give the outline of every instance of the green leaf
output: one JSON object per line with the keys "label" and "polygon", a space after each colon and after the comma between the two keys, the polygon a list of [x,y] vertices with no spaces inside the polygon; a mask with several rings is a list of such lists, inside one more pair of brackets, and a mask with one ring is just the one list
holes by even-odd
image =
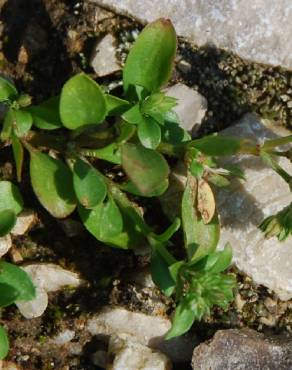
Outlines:
{"label": "green leaf", "polygon": [[156,233],[155,238],[155,239],[163,243],[167,242],[179,229],[181,225],[181,222],[179,218],[175,218],[175,219],[172,223],[162,234],[158,235]]}
{"label": "green leaf", "polygon": [[4,210],[0,211],[0,237],[2,237],[10,232],[10,231],[14,226],[16,222],[16,216],[14,212],[12,210],[8,209],[6,210]]}
{"label": "green leaf", "polygon": [[83,73],[80,73],[66,82],[62,89],[60,101],[60,114],[63,125],[69,129],[74,130],[88,125],[101,123],[104,119],[107,111],[106,99],[99,85],[93,80]]}
{"label": "green leaf", "polygon": [[182,200],[182,221],[184,234],[185,244],[188,254],[189,260],[197,260],[210,253],[215,250],[219,240],[220,228],[217,215],[215,215],[209,223],[205,224],[202,218],[199,217],[195,208],[197,193],[197,181],[190,174],[188,177],[187,183]]}
{"label": "green leaf", "polygon": [[203,175],[204,171],[204,168],[202,164],[200,163],[195,159],[193,159],[190,166],[190,171],[191,173],[194,177],[199,178]]}
{"label": "green leaf", "polygon": [[166,142],[175,145],[183,143],[191,140],[191,137],[186,130],[182,129],[179,125],[179,119],[177,115],[174,111],[168,111],[164,116],[164,124],[162,128],[162,134],[163,140],[161,141]]}
{"label": "green leaf", "polygon": [[[166,96],[164,93],[160,92],[159,93],[155,93],[151,95],[145,100],[141,102],[141,113],[147,115],[149,115],[155,119],[157,119],[154,117],[164,117],[166,112],[170,111],[171,109],[177,105],[177,99],[172,97]],[[162,121],[162,125],[164,121],[164,118]]]}
{"label": "green leaf", "polygon": [[32,124],[32,117],[30,113],[24,110],[13,110],[13,117],[14,115],[13,124],[15,134],[19,137],[23,137],[28,133],[31,128]]}
{"label": "green leaf", "polygon": [[12,183],[8,181],[0,181],[0,211],[1,211],[9,209],[15,213],[16,215],[22,211],[23,207],[23,200],[21,195],[17,187]]}
{"label": "green leaf", "polygon": [[74,165],[73,176],[73,183],[76,196],[78,200],[84,207],[89,208],[94,208],[97,204],[101,203],[105,199],[107,192],[107,188],[105,183],[102,177],[95,168],[81,160],[77,159]]}
{"label": "green leaf", "polygon": [[11,286],[18,291],[17,301],[27,301],[31,300],[35,298],[35,288],[30,278],[26,272],[17,266],[4,261],[0,261],[0,284],[7,284]]}
{"label": "green leaf", "polygon": [[166,296],[171,296],[175,288],[175,283],[171,276],[169,271],[168,269],[168,265],[166,262],[155,248],[152,248],[151,261],[150,267],[151,273],[152,278],[154,282]]}
{"label": "green leaf", "polygon": [[242,146],[242,139],[232,138],[234,137],[219,136],[209,135],[211,136],[206,136],[200,139],[194,140],[191,142],[191,146],[197,149],[203,153],[212,156],[224,156],[233,155],[239,152]]}
{"label": "green leaf", "polygon": [[214,185],[218,187],[225,187],[230,185],[230,181],[225,177],[221,175],[213,173],[209,175],[208,176],[208,182],[210,182]]}
{"label": "green leaf", "polygon": [[132,194],[139,196],[153,197],[157,197],[161,195],[167,190],[169,183],[168,179],[164,179],[166,180],[162,182],[159,187],[155,189],[155,191],[146,195],[142,194],[141,193],[133,183],[134,182],[128,181],[126,183],[120,184],[120,188],[125,191]]}
{"label": "green leaf", "polygon": [[123,120],[119,126],[119,137],[117,138],[117,142],[121,144],[125,143],[126,142],[135,134],[136,130],[135,126]]}
{"label": "green leaf", "polygon": [[9,341],[5,330],[1,325],[0,327],[0,360],[4,359],[7,355],[9,350]]}
{"label": "green leaf", "polygon": [[33,117],[33,122],[35,126],[41,129],[48,130],[53,130],[62,127],[62,124],[59,111],[60,100],[60,96],[56,96],[50,98],[42,103],[38,105],[28,107],[26,110],[30,112]]}
{"label": "green leaf", "polygon": [[107,112],[107,116],[111,116],[120,115],[122,114],[130,108],[130,103],[127,101],[114,96],[109,94],[106,94],[105,96],[106,100]]}
{"label": "green leaf", "polygon": [[179,277],[179,272],[180,274],[181,268],[185,265],[185,261],[178,261],[176,262],[170,266],[169,267],[169,271],[174,281],[177,282]]}
{"label": "green leaf", "polygon": [[122,117],[126,122],[133,124],[138,124],[143,121],[143,117],[140,111],[140,106],[138,102],[137,104],[132,107],[123,114]]}
{"label": "green leaf", "polygon": [[9,139],[11,135],[14,121],[14,110],[10,107],[6,113],[5,116],[1,133],[1,140],[5,141]]}
{"label": "green leaf", "polygon": [[185,333],[190,329],[194,322],[196,317],[196,311],[193,306],[192,308],[192,303],[191,299],[187,296],[185,297],[184,297],[176,308],[171,328],[166,335],[165,339],[168,340],[181,335]]}
{"label": "green leaf", "polygon": [[10,285],[5,283],[0,283],[0,307],[5,307],[10,305],[14,303],[17,299],[19,295],[19,291]]}
{"label": "green leaf", "polygon": [[172,71],[176,50],[176,34],[173,26],[170,20],[161,18],[147,25],[141,33],[134,44],[127,58],[123,73],[123,79],[124,89],[127,94],[131,93],[129,90],[132,86],[137,85],[145,87],[149,92],[153,92],[157,90],[168,81]]}
{"label": "green leaf", "polygon": [[158,189],[160,189],[161,183],[165,181],[168,177],[169,171],[168,165],[163,156],[159,153],[151,149],[148,149],[140,145],[127,143],[122,145],[121,153],[122,155],[122,165],[129,178],[141,193],[146,196],[153,193]]}
{"label": "green leaf", "polygon": [[74,211],[76,204],[75,194],[73,188],[72,174],[68,167],[61,161],[53,158],[46,154],[32,150],[30,152],[30,174],[32,186],[35,193],[40,202],[47,211],[56,218],[65,218]]}
{"label": "green leaf", "polygon": [[210,272],[216,274],[226,270],[230,265],[232,260],[232,250],[231,246],[228,242],[225,246],[223,251],[216,252],[217,256],[216,262],[212,264],[207,264],[206,269]]}
{"label": "green leaf", "polygon": [[81,155],[97,158],[116,164],[121,164],[121,157],[120,148],[117,143],[113,143],[108,145],[102,148],[98,149],[82,149],[80,152],[83,154]]}
{"label": "green leaf", "polygon": [[112,197],[109,197],[109,198],[105,204],[102,204],[101,211],[101,217],[99,225],[100,229],[100,233],[102,238],[106,238],[108,237],[115,236],[121,233],[123,229],[123,220],[122,215],[118,207]]}
{"label": "green leaf", "polygon": [[12,147],[15,164],[16,168],[17,180],[19,182],[21,181],[21,177],[23,164],[24,158],[24,151],[23,146],[21,142],[13,132],[12,134]]}
{"label": "green leaf", "polygon": [[245,180],[245,175],[243,170],[241,170],[241,168],[235,165],[229,164],[225,164],[223,168],[227,170],[232,176],[240,178],[240,179]]}
{"label": "green leaf", "polygon": [[6,101],[8,100],[12,100],[16,98],[18,94],[17,90],[13,84],[11,83],[6,79],[2,77],[0,77],[0,102]]}
{"label": "green leaf", "polygon": [[150,149],[154,149],[160,144],[161,138],[161,131],[159,126],[153,118],[149,117],[144,117],[142,121],[138,126],[137,134],[138,134],[139,139],[143,146]]}

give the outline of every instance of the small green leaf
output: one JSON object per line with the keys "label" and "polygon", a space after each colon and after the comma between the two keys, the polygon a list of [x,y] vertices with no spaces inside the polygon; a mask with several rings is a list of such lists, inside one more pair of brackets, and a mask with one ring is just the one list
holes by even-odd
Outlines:
{"label": "small green leaf", "polygon": [[5,116],[1,133],[1,140],[5,141],[9,139],[10,139],[12,131],[14,120],[14,110],[10,107],[6,113]]}
{"label": "small green leaf", "polygon": [[[166,113],[167,112],[177,105],[177,99],[172,97],[166,96],[164,93],[160,92],[159,93],[155,93],[149,96],[148,98],[141,102],[141,113],[147,115],[148,115],[156,119],[156,117],[164,117]],[[163,118],[161,123],[159,118],[159,123],[163,124],[164,120]]]}
{"label": "small green leaf", "polygon": [[171,296],[175,288],[175,283],[170,274],[168,269],[168,265],[156,249],[157,248],[152,248],[151,261],[150,270],[151,268],[151,275],[154,282],[161,290],[166,296]]}
{"label": "small green leaf", "polygon": [[206,136],[200,139],[194,140],[191,142],[191,146],[197,149],[203,153],[207,155],[214,156],[224,156],[233,155],[239,152],[242,146],[242,140],[236,138],[223,136],[217,135],[219,136],[209,135],[211,136]]}
{"label": "small green leaf", "polygon": [[185,333],[190,329],[194,322],[196,317],[196,311],[195,307],[192,307],[192,303],[191,299],[187,296],[185,297],[184,297],[176,308],[171,328],[166,335],[165,339],[168,340],[181,335]]}
{"label": "small green leaf", "polygon": [[50,98],[39,105],[33,106],[28,107],[26,110],[30,112],[33,117],[33,122],[35,126],[41,129],[48,130],[53,130],[62,127],[62,124],[59,111],[60,96],[56,96]]}
{"label": "small green leaf", "polygon": [[138,126],[137,134],[138,134],[139,139],[143,146],[150,149],[154,149],[160,144],[161,138],[161,131],[159,126],[153,118],[149,117],[143,117],[143,119]]}
{"label": "small green leaf", "polygon": [[209,182],[218,187],[225,187],[230,185],[230,181],[225,177],[221,175],[213,173],[209,175],[208,176],[208,182]]}
{"label": "small green leaf", "polygon": [[109,94],[106,94],[105,96],[106,100],[107,112],[107,116],[111,116],[120,115],[122,114],[130,108],[130,103],[127,101],[114,96]]}
{"label": "small green leaf", "polygon": [[0,327],[0,360],[4,359],[7,355],[9,350],[9,341],[5,330],[1,325]]}
{"label": "small green leaf", "polygon": [[8,209],[14,212],[16,215],[22,211],[23,207],[23,200],[21,195],[17,187],[12,183],[8,181],[0,181],[0,211],[6,210]]}
{"label": "small green leaf", "polygon": [[119,126],[119,137],[117,138],[117,142],[121,144],[125,143],[135,134],[136,130],[135,126],[123,120]]}
{"label": "small green leaf", "polygon": [[168,179],[165,179],[165,181],[161,183],[161,185],[153,192],[146,195],[141,194],[141,193],[133,183],[134,182],[128,181],[122,184],[120,184],[120,188],[125,191],[132,194],[139,196],[153,197],[157,197],[161,195],[167,190],[169,183]]}
{"label": "small green leaf", "polygon": [[84,207],[88,208],[92,208],[103,201],[105,199],[107,192],[107,188],[105,183],[101,175],[90,165],[79,159],[77,159],[74,165],[73,176],[73,181],[75,193],[78,200]]}
{"label": "small green leaf", "polygon": [[232,250],[231,246],[228,242],[225,246],[223,251],[216,252],[217,256],[217,260],[214,264],[210,265],[207,264],[206,269],[210,272],[216,274],[224,271],[230,266],[232,259]]}
{"label": "small green leaf", "polygon": [[6,101],[8,100],[12,100],[16,98],[18,94],[17,90],[13,84],[11,83],[6,79],[2,77],[0,77],[0,102]]}
{"label": "small green leaf", "polygon": [[123,77],[124,89],[126,93],[131,94],[130,89],[135,85],[144,86],[149,92],[153,92],[157,90],[168,81],[172,70],[176,51],[176,34],[173,26],[170,20],[161,18],[147,25],[137,39],[129,53],[123,72]]}
{"label": "small green leaf", "polygon": [[10,231],[14,226],[16,222],[16,217],[15,213],[11,210],[7,209],[8,210],[4,210],[0,211],[0,237],[1,237],[9,233]]}
{"label": "small green leaf", "polygon": [[56,218],[62,218],[66,217],[73,212],[76,206],[75,194],[73,188],[72,174],[68,167],[61,161],[53,158],[46,154],[32,150],[30,152],[31,159],[30,160],[30,174],[32,186],[35,193],[40,202],[47,211]]}
{"label": "small green leaf", "polygon": [[88,125],[101,123],[104,119],[107,111],[106,99],[99,85],[93,80],[83,73],[80,73],[67,81],[63,87],[60,100],[60,114],[63,125],[69,129],[74,130]]}
{"label": "small green leaf", "polygon": [[18,138],[13,132],[12,135],[12,147],[15,164],[16,168],[17,180],[19,182],[21,181],[21,177],[23,164],[24,158],[24,151],[23,146],[21,142]]}
{"label": "small green leaf", "polygon": [[0,284],[7,284],[11,286],[18,291],[17,301],[27,301],[31,300],[35,298],[35,288],[30,278],[25,271],[17,266],[4,261],[0,261]]}
{"label": "small green leaf", "polygon": [[140,106],[138,102],[136,105],[135,105],[124,113],[122,116],[123,119],[127,122],[133,124],[138,124],[143,121],[143,117],[140,111]]}
{"label": "small green leaf", "polygon": [[169,271],[174,281],[177,282],[179,277],[179,274],[182,268],[185,264],[185,261],[178,261],[176,262],[170,266],[169,267]]}
{"label": "small green leaf", "polygon": [[190,171],[193,176],[200,179],[204,172],[204,168],[202,164],[200,163],[195,159],[193,159],[190,166]]}
{"label": "small green leaf", "polygon": [[32,124],[32,117],[30,113],[24,110],[13,110],[14,119],[13,120],[13,125],[15,134],[19,137],[23,137],[28,133],[31,128]]}
{"label": "small green leaf", "polygon": [[14,303],[17,299],[19,295],[19,291],[10,285],[5,283],[0,283],[0,307],[5,307],[10,305]]}
{"label": "small green leaf", "polygon": [[101,215],[100,225],[99,225],[102,238],[105,238],[115,236],[121,233],[123,229],[123,220],[122,215],[118,207],[112,197],[109,197],[109,198],[105,204],[103,204]]}
{"label": "small green leaf", "polygon": [[117,143],[113,143],[108,145],[102,148],[98,149],[82,149],[81,152],[84,156],[87,156],[97,158],[116,164],[121,164],[121,157],[120,148]]}
{"label": "small green leaf", "polygon": [[184,233],[185,244],[188,254],[189,260],[197,260],[201,258],[215,250],[219,240],[220,230],[217,214],[212,218],[212,221],[207,224],[204,223],[203,219],[199,217],[195,208],[197,193],[197,182],[193,176],[189,175],[188,178],[182,201],[182,221]]}
{"label": "small green leaf", "polygon": [[122,165],[129,178],[141,193],[146,196],[153,193],[158,189],[160,189],[161,183],[165,181],[168,178],[169,170],[167,163],[161,154],[151,149],[148,149],[140,145],[127,143],[122,146],[121,152],[122,154]]}

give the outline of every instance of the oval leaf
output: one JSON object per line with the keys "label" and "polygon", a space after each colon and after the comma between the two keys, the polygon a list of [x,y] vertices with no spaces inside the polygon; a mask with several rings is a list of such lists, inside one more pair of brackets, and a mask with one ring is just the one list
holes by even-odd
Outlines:
{"label": "oval leaf", "polygon": [[16,98],[18,94],[17,90],[16,90],[15,86],[6,79],[2,77],[0,77],[0,102]]}
{"label": "oval leaf", "polygon": [[88,208],[92,208],[103,201],[105,199],[107,192],[107,188],[105,183],[101,175],[90,165],[79,159],[78,158],[74,165],[73,178],[73,183],[76,196],[78,200],[84,207]]}
{"label": "oval leaf", "polygon": [[11,285],[3,283],[0,283],[0,307],[5,307],[14,303],[17,299],[19,295],[19,294],[18,290],[11,286]]}
{"label": "oval leaf", "polygon": [[121,154],[122,152],[122,165],[127,175],[140,192],[141,194],[146,196],[153,193],[161,187],[161,183],[164,183],[168,176],[169,170],[167,162],[161,154],[151,149],[146,148],[140,145],[127,143],[122,146]]}
{"label": "oval leaf", "polygon": [[26,272],[17,266],[4,261],[0,261],[0,284],[7,284],[11,286],[18,291],[18,295],[17,300],[20,301],[27,301],[31,300],[35,298],[35,288],[30,278]]}
{"label": "oval leaf", "polygon": [[171,73],[176,51],[176,35],[175,30],[170,20],[161,18],[147,25],[141,33],[134,44],[127,58],[123,73],[123,81],[125,93],[128,93],[131,86],[137,85],[142,86],[150,92],[157,90],[168,81]]}
{"label": "oval leaf", "polygon": [[16,222],[16,217],[15,213],[11,210],[2,210],[4,211],[0,211],[0,237],[2,237],[10,232],[10,231],[14,226]]}
{"label": "oval leaf", "polygon": [[30,113],[24,110],[13,110],[14,120],[13,124],[14,126],[14,131],[17,137],[23,137],[28,133],[31,128],[32,124],[32,117]]}
{"label": "oval leaf", "polygon": [[107,109],[105,97],[99,85],[93,80],[84,74],[82,73],[73,77],[68,81],[65,84],[62,90],[60,101],[60,114],[63,125],[69,129],[74,130],[88,125],[101,123],[105,117]]}
{"label": "oval leaf", "polygon": [[219,240],[220,230],[217,214],[216,213],[211,222],[207,224],[203,222],[202,218],[198,217],[195,207],[197,194],[197,180],[189,174],[182,201],[182,221],[184,233],[185,244],[188,254],[189,260],[198,260],[216,249]]}
{"label": "oval leaf", "polygon": [[214,195],[212,190],[209,184],[203,179],[199,179],[198,182],[197,207],[205,224],[208,224],[212,219],[215,213],[216,207]]}
{"label": "oval leaf", "polygon": [[62,127],[62,124],[59,112],[60,96],[57,96],[50,98],[39,105],[27,107],[27,111],[29,111],[33,117],[33,122],[35,126],[41,129],[49,130],[53,130]]}
{"label": "oval leaf", "polygon": [[200,151],[205,154],[212,156],[222,156],[233,155],[239,152],[241,148],[242,144],[242,140],[237,138],[221,136],[209,135],[211,136],[206,136],[200,139],[195,140],[192,142],[192,146]]}
{"label": "oval leaf", "polygon": [[159,126],[153,118],[149,117],[144,117],[142,121],[138,126],[138,130],[137,131],[140,142],[142,143],[144,147],[151,149],[155,149],[160,143],[161,139],[161,130]]}
{"label": "oval leaf", "polygon": [[12,183],[8,181],[0,181],[0,211],[6,210],[8,209],[14,212],[16,215],[22,211],[23,207],[23,202],[22,197],[17,187]]}
{"label": "oval leaf", "polygon": [[62,218],[66,217],[73,212],[76,206],[75,195],[73,188],[72,174],[68,167],[61,161],[53,158],[46,154],[40,152],[32,151],[30,153],[31,157],[30,162],[30,174],[32,186],[35,193],[40,202],[47,211],[56,218]]}
{"label": "oval leaf", "polygon": [[9,341],[5,330],[1,325],[0,327],[0,360],[4,359],[7,355],[9,350]]}
{"label": "oval leaf", "polygon": [[107,116],[112,116],[119,115],[123,114],[126,110],[130,108],[130,103],[127,101],[114,96],[109,94],[107,94],[105,95],[106,99],[107,111]]}
{"label": "oval leaf", "polygon": [[151,258],[150,271],[151,269],[151,275],[154,282],[162,291],[166,296],[172,296],[170,295],[174,292],[175,286],[175,282],[172,278],[170,273],[168,269],[168,265],[164,259],[161,256],[158,251],[157,251],[153,247]]}

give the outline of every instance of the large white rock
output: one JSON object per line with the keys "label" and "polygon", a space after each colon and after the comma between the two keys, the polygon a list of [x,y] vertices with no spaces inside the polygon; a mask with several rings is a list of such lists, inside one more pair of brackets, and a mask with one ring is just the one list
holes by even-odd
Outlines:
{"label": "large white rock", "polygon": [[107,367],[108,370],[171,370],[172,366],[170,360],[163,354],[157,351],[153,351],[153,350],[137,342],[134,337],[131,337],[127,335],[120,335],[118,336],[114,336],[110,339],[108,352],[109,350],[109,357],[114,359]]}
{"label": "large white rock", "polygon": [[178,83],[166,89],[165,90],[166,95],[173,97],[177,99],[177,105],[173,109],[177,114],[180,120],[180,126],[188,132],[193,133],[198,129],[204,117],[207,110],[207,100],[200,93],[189,87],[181,83]]}
{"label": "large white rock", "polygon": [[96,74],[100,77],[108,75],[117,71],[121,69],[121,67],[118,63],[116,58],[115,39],[111,34],[107,34],[104,38],[97,43],[94,49],[93,54],[91,60],[91,64]]}
{"label": "large white rock", "polygon": [[49,263],[47,264],[36,263],[21,267],[30,277],[36,288],[36,298],[30,301],[17,301],[16,305],[21,313],[25,318],[29,319],[41,316],[46,309],[48,304],[48,292],[54,292],[66,286],[77,287],[81,284],[81,280],[76,273],[64,269],[57,265]]}
{"label": "large white rock", "polygon": [[87,322],[87,330],[93,335],[110,337],[119,334],[127,334],[135,337],[138,343],[148,346],[155,349],[159,349],[175,362],[185,362],[190,360],[192,350],[197,341],[194,336],[183,336],[166,341],[164,340],[164,336],[171,326],[171,320],[158,316],[152,316],[137,312],[132,312],[120,307],[115,307],[109,306],[104,308],[101,312],[97,314]]}
{"label": "large white rock", "polygon": [[22,235],[29,231],[35,222],[36,220],[36,214],[31,210],[27,209],[27,210],[22,211],[17,217],[16,223],[11,231],[12,235]]}
{"label": "large white rock", "polygon": [[[283,242],[279,242],[277,238],[266,239],[258,226],[265,217],[275,214],[291,202],[292,198],[288,184],[278,175],[259,158],[252,156],[247,155],[232,157],[224,163],[236,164],[245,171],[246,181],[233,180],[231,187],[217,191],[217,202],[222,228],[220,243],[220,248],[227,242],[231,243],[233,250],[233,259],[238,268],[250,275],[256,283],[262,284],[276,292],[283,299],[288,299],[292,297],[292,236]],[[275,137],[275,133],[288,135],[289,132],[280,127],[272,129],[272,126],[266,127],[252,115],[248,113],[238,124],[223,131],[224,135],[255,139],[260,142],[265,139]],[[292,165],[287,158],[281,158],[279,164],[292,175]]]}
{"label": "large white rock", "polygon": [[292,68],[292,4],[291,0],[172,0],[162,0],[158,1],[148,0],[90,0],[96,3],[112,7],[117,11],[134,16],[143,21],[152,21],[160,17],[170,18],[174,24],[178,34],[186,37],[199,45],[211,43],[220,48],[224,48],[234,52],[245,58],[264,63]]}

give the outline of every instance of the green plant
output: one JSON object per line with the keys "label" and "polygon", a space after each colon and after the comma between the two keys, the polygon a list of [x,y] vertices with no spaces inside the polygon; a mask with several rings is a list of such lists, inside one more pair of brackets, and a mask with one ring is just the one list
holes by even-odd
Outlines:
{"label": "green plant", "polygon": [[[243,177],[243,173],[236,167],[218,168],[216,157],[238,154],[251,154],[262,157],[291,185],[291,177],[279,167],[274,159],[278,154],[288,156],[288,152],[274,151],[277,146],[292,141],[291,137],[268,141],[261,146],[252,141],[213,135],[194,140],[179,125],[179,120],[173,109],[177,100],[165,95],[162,88],[170,78],[176,51],[176,34],[171,22],[165,19],[160,19],[145,27],[129,53],[123,72],[124,99],[108,94],[93,80],[83,73],[74,76],[66,82],[60,94],[38,105],[32,105],[28,96],[19,94],[13,85],[0,78],[0,100],[8,107],[1,134],[2,140],[12,144],[18,182],[21,178],[25,148],[30,156],[30,177],[33,190],[43,207],[55,218],[68,217],[76,208],[86,229],[100,241],[114,247],[129,249],[147,243],[151,248],[151,268],[153,280],[166,295],[174,297],[177,304],[172,327],[167,336],[171,338],[185,333],[195,320],[200,320],[215,305],[226,308],[232,298],[235,281],[232,275],[223,273],[231,263],[231,248],[227,245],[223,251],[216,251],[220,232],[220,228],[212,186],[228,186],[230,176]],[[168,187],[171,158],[185,162],[187,181],[182,196],[180,210],[170,226],[162,233],[155,232],[145,221],[138,205],[140,197],[157,197],[163,194]],[[172,237],[180,228],[184,236],[185,258],[177,261],[172,252]],[[116,176],[116,169],[122,169],[123,177]]]}
{"label": "green plant", "polygon": [[[5,307],[14,303],[17,301],[25,301],[33,299],[35,296],[35,289],[28,275],[20,268],[10,263],[0,260],[0,308]],[[20,213],[23,207],[23,201],[20,193],[15,185],[8,181],[0,181],[0,237],[2,237],[9,233],[15,224],[16,220],[17,214]],[[8,350],[8,339],[4,328],[0,325],[0,360],[7,356]]]}

